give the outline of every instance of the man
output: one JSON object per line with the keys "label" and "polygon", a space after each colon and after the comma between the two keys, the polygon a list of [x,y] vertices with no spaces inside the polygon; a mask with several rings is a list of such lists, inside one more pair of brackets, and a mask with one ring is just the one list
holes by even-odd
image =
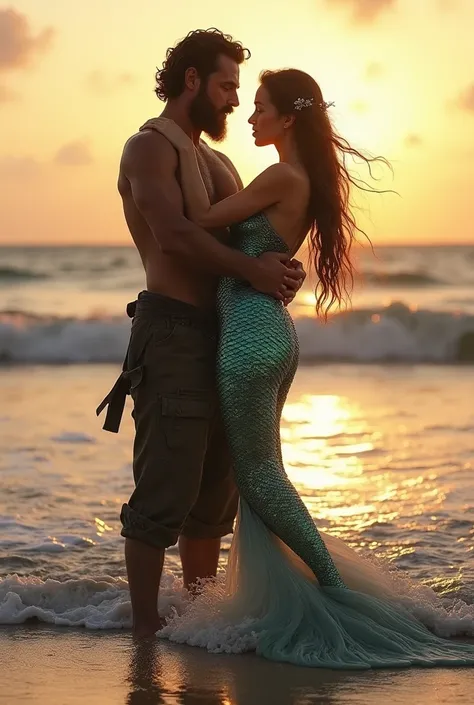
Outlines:
{"label": "man", "polygon": [[[146,126],[126,142],[121,162],[118,186],[122,198],[126,221],[145,268],[147,289],[128,310],[133,319],[131,338],[122,375],[97,411],[109,405],[104,429],[118,431],[126,393],[130,392],[134,402],[135,435],[133,466],[135,489],[121,514],[135,635],[152,636],[161,626],[156,608],[165,548],[179,541],[185,587],[189,588],[201,578],[216,575],[221,537],[232,531],[238,500],[218,408],[215,378],[217,331],[214,309],[218,276],[239,277],[260,291],[289,302],[304,279],[304,272],[280,253],[267,253],[257,260],[225,246],[225,233],[207,233],[184,217],[177,153],[164,137]],[[225,137],[227,116],[238,105],[239,67],[250,53],[228,36],[214,29],[193,31],[173,49],[168,50],[163,67],[157,74],[156,95],[167,103],[162,115],[174,120],[195,141],[202,173],[212,203],[227,197],[243,187],[239,176],[229,159],[200,140],[202,130],[217,142]]]}

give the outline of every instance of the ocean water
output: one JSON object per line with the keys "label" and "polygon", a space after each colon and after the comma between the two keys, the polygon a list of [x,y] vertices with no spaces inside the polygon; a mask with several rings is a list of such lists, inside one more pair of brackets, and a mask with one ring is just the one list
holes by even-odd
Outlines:
{"label": "ocean water", "polygon": [[[284,411],[282,423],[283,453],[287,470],[319,526],[355,547],[438,592],[450,616],[442,616],[444,633],[474,635],[474,364],[474,247],[425,248],[388,248],[359,255],[359,275],[351,312],[335,315],[326,326],[314,320],[310,287],[306,286],[292,308],[302,346],[302,361]],[[123,359],[130,324],[122,310],[144,285],[138,259],[131,248],[4,248],[0,252],[0,388],[2,403],[0,414],[0,624],[18,624],[30,620],[103,629],[129,626],[131,617],[119,524],[119,510],[132,489],[131,458],[133,426],[127,411],[119,435],[104,433],[94,409],[114,382]],[[168,553],[160,603],[162,613],[188,599],[181,587],[178,554],[174,547]],[[224,538],[220,564],[224,567],[231,537]]]}
{"label": "ocean water", "polygon": [[[357,278],[351,310],[333,317],[329,325],[318,322],[314,316],[314,299],[309,278],[292,308],[300,338],[302,358],[307,361],[326,360],[370,362],[387,361],[452,363],[461,360],[474,361],[474,246],[455,247],[418,247],[378,248],[373,255],[369,247],[356,253]],[[9,248],[0,248],[0,358],[7,362],[49,363],[78,362],[118,362],[125,349],[130,324],[124,315],[125,306],[144,286],[143,271],[136,251],[129,247]]]}

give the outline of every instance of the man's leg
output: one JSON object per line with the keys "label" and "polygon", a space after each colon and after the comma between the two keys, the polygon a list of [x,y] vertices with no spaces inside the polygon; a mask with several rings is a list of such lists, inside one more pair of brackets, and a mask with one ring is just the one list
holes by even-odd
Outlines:
{"label": "man's leg", "polygon": [[128,364],[134,408],[135,434],[133,466],[135,489],[128,503],[122,507],[122,534],[126,539],[126,559],[134,621],[134,633],[144,636],[155,633],[160,624],[157,601],[165,549],[177,542],[186,518],[198,498],[211,421],[215,402],[214,375],[215,356],[213,346],[203,346],[203,336],[199,329],[189,323],[194,308],[184,305],[191,315],[178,323],[164,316],[141,320],[138,315],[134,322],[136,338],[148,334],[143,356],[133,355],[144,346],[135,345],[132,335]]}
{"label": "man's leg", "polygon": [[162,622],[157,610],[158,594],[165,553],[165,549],[157,549],[138,540],[127,538],[125,542],[125,556],[133,617],[133,629],[134,635],[140,638],[153,636],[157,630],[161,628]]}
{"label": "man's leg", "polygon": [[163,441],[157,432],[159,409],[157,404],[158,380],[153,371],[158,362],[155,340],[168,335],[168,320],[164,316],[160,323],[154,323],[152,336],[150,324],[147,319],[134,318],[127,360],[127,365],[134,407],[135,434],[133,460],[135,487],[128,504],[124,505],[121,512],[122,534],[125,538],[125,558],[132,608],[134,636],[147,637],[154,635],[161,625],[157,607],[159,589],[166,546],[175,541],[173,531],[155,515],[156,493],[156,481],[160,476],[159,468],[167,461]]}
{"label": "man's leg", "polygon": [[179,539],[179,548],[183,571],[183,579],[184,587],[189,590],[201,579],[216,576],[220,550],[221,538],[193,538],[181,535]]}
{"label": "man's leg", "polygon": [[219,412],[217,412],[214,419],[204,462],[202,481],[198,498],[187,519],[179,540],[179,547],[183,570],[183,583],[188,590],[201,579],[215,576],[217,571],[222,537],[232,532],[233,524],[237,512],[238,496],[233,477],[229,451]]}
{"label": "man's leg", "polygon": [[126,539],[125,555],[133,613],[134,634],[142,637],[154,634],[160,626],[158,611],[158,594],[164,558],[165,548],[175,544],[188,514],[198,497],[208,432],[208,401],[205,395],[190,398],[164,394],[142,405],[139,395],[149,396],[152,385],[140,385],[141,390],[135,389],[135,415],[136,433],[134,459],[135,489],[127,505],[122,508],[122,534]]}

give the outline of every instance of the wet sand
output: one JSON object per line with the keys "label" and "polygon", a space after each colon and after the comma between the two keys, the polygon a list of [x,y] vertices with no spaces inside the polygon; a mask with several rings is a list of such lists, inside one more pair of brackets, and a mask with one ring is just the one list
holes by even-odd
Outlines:
{"label": "wet sand", "polygon": [[471,702],[474,689],[474,669],[410,669],[397,671],[339,672],[303,668],[269,662],[252,655],[214,655],[193,647],[174,645],[158,640],[136,643],[129,631],[99,632],[35,625],[0,627],[0,668],[1,678],[0,703],[15,705],[34,703],[38,705],[159,705],[313,705],[382,705],[389,702],[393,705],[463,705]]}

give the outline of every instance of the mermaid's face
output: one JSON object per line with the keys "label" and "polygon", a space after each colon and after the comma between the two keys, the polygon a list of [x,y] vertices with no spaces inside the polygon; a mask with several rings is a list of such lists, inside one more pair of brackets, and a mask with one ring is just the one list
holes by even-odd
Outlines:
{"label": "mermaid's face", "polygon": [[255,110],[248,121],[253,127],[253,134],[256,146],[264,146],[276,144],[282,139],[286,120],[284,116],[279,115],[275,107],[272,103],[268,92],[264,86],[260,86],[255,97]]}

